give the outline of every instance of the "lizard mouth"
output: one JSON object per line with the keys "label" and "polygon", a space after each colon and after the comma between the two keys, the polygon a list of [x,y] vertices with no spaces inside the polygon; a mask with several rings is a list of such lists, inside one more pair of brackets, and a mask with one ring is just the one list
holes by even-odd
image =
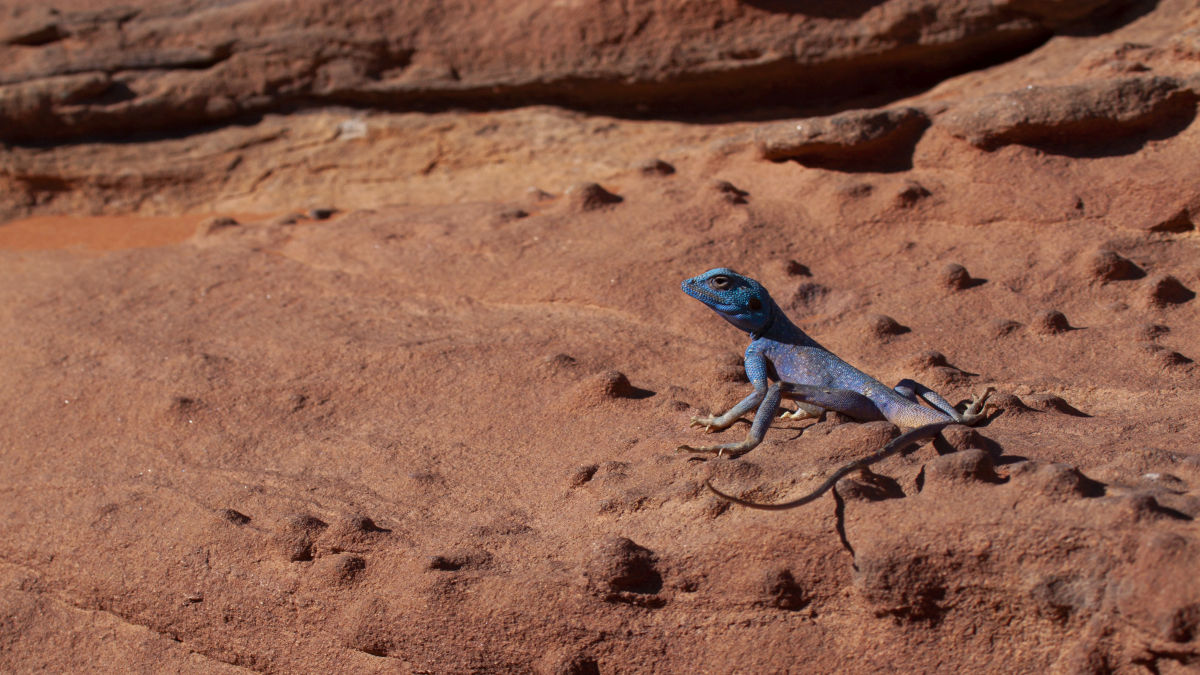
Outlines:
{"label": "lizard mouth", "polygon": [[690,296],[715,308],[717,308],[725,305],[723,299],[698,284],[694,280],[690,279],[683,282],[682,286],[682,290]]}

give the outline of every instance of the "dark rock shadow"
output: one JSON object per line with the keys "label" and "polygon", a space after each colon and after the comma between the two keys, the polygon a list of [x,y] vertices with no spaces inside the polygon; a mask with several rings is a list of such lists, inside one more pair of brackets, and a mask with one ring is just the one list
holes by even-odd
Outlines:
{"label": "dark rock shadow", "polygon": [[1076,37],[1092,37],[1110,33],[1152,12],[1159,4],[1159,0],[1141,0],[1130,4],[1112,3],[1118,5],[1106,12],[1099,12],[1076,22],[1058,29],[1057,33],[1062,35]]}
{"label": "dark rock shadow", "polygon": [[742,4],[748,5],[769,12],[783,14],[797,14],[814,17],[838,19],[858,18],[877,5],[883,4],[886,0],[743,0]]}
{"label": "dark rock shadow", "polygon": [[993,464],[996,466],[1002,466],[1020,463],[1023,462],[1030,461],[1028,457],[1016,455],[1007,455],[1001,454],[993,459]]}
{"label": "dark rock shadow", "polygon": [[640,388],[632,385],[623,395],[622,398],[625,398],[639,400],[653,397],[657,395],[657,392],[650,390]]}
{"label": "dark rock shadow", "polygon": [[843,548],[851,555],[852,563],[852,567],[857,571],[858,569],[854,550],[848,539],[845,526],[845,501],[838,491],[836,484],[831,490],[835,503],[835,528],[837,532]]}

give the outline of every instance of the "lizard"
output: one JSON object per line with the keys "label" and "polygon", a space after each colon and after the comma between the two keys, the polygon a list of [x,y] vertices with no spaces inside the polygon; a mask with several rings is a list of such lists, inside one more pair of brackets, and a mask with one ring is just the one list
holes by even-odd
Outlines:
{"label": "lizard", "polygon": [[973,425],[985,418],[984,406],[993,389],[989,387],[961,413],[937,392],[908,378],[891,388],[842,360],[802,331],[782,311],[761,283],[727,268],[715,268],[682,282],[682,290],[752,337],[744,357],[744,371],[755,390],[723,414],[692,418],[691,425],[709,431],[726,429],[748,411],[757,407],[749,433],[742,441],[695,447],[681,444],[679,450],[737,457],[759,446],[784,397],[798,402],[798,411],[782,413],[785,419],[817,418],[830,409],[860,421],[886,420],[908,430],[874,453],[842,466],[814,491],[798,499],[774,504],[747,501],[719,491],[706,479],[705,486],[719,497],[752,508],[780,510],[807,504],[835,485],[843,476],[877,462],[939,432],[951,424]]}

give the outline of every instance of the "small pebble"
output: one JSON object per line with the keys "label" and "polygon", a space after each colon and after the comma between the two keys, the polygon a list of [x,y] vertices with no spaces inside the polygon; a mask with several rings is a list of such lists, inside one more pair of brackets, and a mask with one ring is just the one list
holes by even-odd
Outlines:
{"label": "small pebble", "polygon": [[1043,310],[1036,314],[1031,324],[1035,331],[1042,334],[1059,334],[1071,330],[1068,320],[1062,312],[1055,310]]}
{"label": "small pebble", "polygon": [[556,372],[570,369],[576,366],[578,362],[574,357],[564,353],[557,353],[543,358],[542,362],[544,366]]}
{"label": "small pebble", "polygon": [[322,557],[318,560],[315,569],[315,574],[327,584],[332,586],[352,584],[366,568],[366,560],[358,555],[344,552]]}
{"label": "small pebble", "polygon": [[985,450],[989,444],[979,431],[973,428],[956,424],[945,428],[941,434],[947,446],[953,450],[955,454],[976,450]]}
{"label": "small pebble", "polygon": [[909,363],[916,369],[922,370],[935,367],[948,367],[949,364],[946,356],[940,352],[935,350],[923,350],[909,358]]}
{"label": "small pebble", "polygon": [[1036,462],[1026,462],[1019,465],[1011,471],[1011,478],[1029,484],[1034,491],[1049,497],[1061,498],[1100,497],[1106,492],[1103,485],[1085,476],[1074,467],[1066,464],[1047,464]]}
{"label": "small pebble", "polygon": [[1148,341],[1155,340],[1167,335],[1171,332],[1170,327],[1165,325],[1152,323],[1146,323],[1137,329],[1136,335],[1143,340]]}
{"label": "small pebble", "polygon": [[551,200],[555,198],[554,195],[534,186],[532,186],[526,189],[526,198],[531,201],[536,202],[543,202]]}
{"label": "small pebble", "polygon": [[525,218],[529,216],[528,212],[519,208],[508,208],[500,211],[496,217],[499,222],[508,222]]}
{"label": "small pebble", "polygon": [[1118,502],[1119,517],[1127,522],[1138,523],[1178,517],[1174,512],[1163,507],[1153,495],[1143,492],[1138,492],[1120,498]]}
{"label": "small pebble", "polygon": [[603,388],[603,395],[607,398],[628,398],[633,396],[634,390],[626,375],[616,370],[611,370],[600,374],[594,378]]}
{"label": "small pebble", "polygon": [[856,181],[849,184],[845,184],[839,185],[836,189],[837,194],[844,197],[857,199],[869,196],[875,189],[871,183]]}
{"label": "small pebble", "polygon": [[611,370],[585,377],[575,384],[565,395],[563,403],[573,408],[584,408],[619,399],[629,399],[642,397],[643,392],[633,387],[626,376],[619,371]]}
{"label": "small pebble", "polygon": [[808,267],[794,260],[788,260],[784,266],[785,273],[790,276],[798,276],[811,277],[812,273]]}
{"label": "small pebble", "polygon": [[536,665],[534,672],[540,675],[600,675],[600,670],[597,661],[593,658],[585,654],[563,650],[561,651],[553,651],[543,656]]}
{"label": "small pebble", "polygon": [[1159,344],[1146,341],[1138,343],[1139,348],[1157,361],[1164,367],[1180,366],[1192,363],[1192,359]]}
{"label": "small pebble", "polygon": [[1046,412],[1051,412],[1079,416],[1084,415],[1080,411],[1072,406],[1065,400],[1061,397],[1053,394],[1045,393],[1035,393],[1027,395],[1024,400],[1030,409]]}
{"label": "small pebble", "polygon": [[761,589],[762,596],[766,603],[770,606],[785,610],[795,610],[803,608],[809,601],[802,587],[796,581],[791,571],[785,567],[778,567],[767,570],[764,576]]}
{"label": "small pebble", "polygon": [[578,467],[572,471],[568,479],[568,484],[572,487],[578,487],[583,485],[591,480],[598,470],[599,466],[595,464],[591,464]]}
{"label": "small pebble", "polygon": [[1182,207],[1169,212],[1164,216],[1152,217],[1145,222],[1145,227],[1148,231],[1179,233],[1193,231],[1195,227],[1188,208]]}
{"label": "small pebble", "polygon": [[848,501],[861,501],[872,502],[905,497],[904,493],[899,484],[894,479],[864,470],[855,475],[848,476],[837,482],[835,489],[841,498]]}
{"label": "small pebble", "polygon": [[343,513],[335,517],[314,542],[314,553],[328,552],[337,553],[350,550],[363,550],[370,547],[378,534],[386,531],[376,525],[372,519],[364,515],[355,513]]}
{"label": "small pebble", "polygon": [[956,263],[949,263],[943,267],[940,273],[940,280],[942,284],[948,288],[955,290],[960,290],[971,286],[972,279],[964,266]]}
{"label": "small pebble", "polygon": [[660,159],[655,158],[643,162],[638,166],[638,170],[644,175],[656,175],[663,176],[670,175],[675,173],[675,168],[670,164]]}
{"label": "small pebble", "polygon": [[618,536],[611,536],[596,543],[592,549],[590,559],[585,563],[584,571],[592,587],[601,592],[625,592],[643,594],[657,594],[662,586],[662,578],[656,567],[657,559],[653,552],[627,538]]}
{"label": "small pebble", "polygon": [[994,470],[992,459],[988,453],[980,449],[971,449],[940,456],[930,461],[925,468],[925,483],[926,487],[944,484],[958,484],[974,482],[998,482],[998,478]]}
{"label": "small pebble", "polygon": [[623,482],[628,478],[629,462],[610,460],[601,463],[598,467],[595,476],[596,480],[610,483],[615,482]]}
{"label": "small pebble", "polygon": [[1134,279],[1144,276],[1142,269],[1128,259],[1111,250],[1101,249],[1093,253],[1087,262],[1088,270],[1093,277],[1102,281],[1110,281]]}
{"label": "small pebble", "polygon": [[572,209],[580,211],[592,211],[604,208],[623,201],[621,197],[607,190],[597,183],[591,182],[587,182],[574,185],[567,189],[566,194]]}
{"label": "small pebble", "polygon": [[1152,305],[1163,306],[1188,302],[1195,297],[1195,293],[1183,285],[1176,277],[1166,274],[1161,274],[1150,278],[1147,282],[1149,300]]}
{"label": "small pebble", "polygon": [[992,335],[997,338],[1006,336],[1011,334],[1021,327],[1020,323],[1010,319],[992,319],[988,325],[989,330]]}
{"label": "small pebble", "polygon": [[251,521],[250,517],[242,513],[230,508],[226,508],[218,510],[218,515],[223,519],[235,525],[245,525]]}
{"label": "small pebble", "polygon": [[866,330],[870,335],[881,338],[903,334],[908,332],[912,329],[902,325],[891,317],[881,314],[870,314],[865,317]]}
{"label": "small pebble", "polygon": [[745,204],[750,193],[744,190],[738,188],[728,181],[722,180],[714,180],[711,184],[714,189],[727,201],[732,204]]}
{"label": "small pebble", "polygon": [[274,542],[278,551],[289,561],[294,562],[312,560],[313,539],[327,527],[326,523],[309,514],[289,514],[280,520],[275,529],[274,536]]}
{"label": "small pebble", "polygon": [[830,292],[829,288],[819,283],[813,282],[803,282],[798,285],[792,295],[789,303],[791,308],[803,311],[815,311],[815,304],[825,298]]}
{"label": "small pebble", "polygon": [[930,190],[916,181],[908,180],[896,195],[895,201],[898,206],[905,207],[910,207],[914,205],[918,202],[932,195]]}
{"label": "small pebble", "polygon": [[997,410],[1003,411],[1006,414],[1018,414],[1031,412],[1033,409],[1028,406],[1017,396],[1006,392],[994,392],[988,400],[988,406]]}
{"label": "small pebble", "polygon": [[240,224],[235,218],[219,216],[205,219],[198,224],[196,231],[196,236],[208,236],[229,228],[238,226]]}

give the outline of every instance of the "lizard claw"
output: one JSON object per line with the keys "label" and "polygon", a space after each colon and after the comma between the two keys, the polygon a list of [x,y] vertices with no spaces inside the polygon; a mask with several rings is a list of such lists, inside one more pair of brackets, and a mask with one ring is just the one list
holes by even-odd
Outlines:
{"label": "lizard claw", "polygon": [[713,428],[713,422],[711,418],[692,417],[690,425],[692,427],[703,427],[704,433],[711,433]]}
{"label": "lizard claw", "polygon": [[986,402],[991,393],[996,390],[989,385],[981,395],[974,396],[963,415],[963,423],[969,425],[976,423],[983,417]]}

